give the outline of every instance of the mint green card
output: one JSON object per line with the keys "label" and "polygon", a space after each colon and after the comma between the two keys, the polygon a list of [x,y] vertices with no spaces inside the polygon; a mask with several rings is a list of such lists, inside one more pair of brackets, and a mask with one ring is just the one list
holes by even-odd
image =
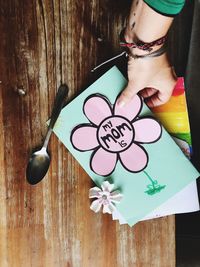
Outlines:
{"label": "mint green card", "polygon": [[116,208],[128,223],[131,226],[143,218],[182,189],[192,181],[198,178],[199,174],[170,136],[155,118],[139,96],[135,96],[130,103],[124,107],[120,107],[117,103],[117,98],[122,89],[126,86],[127,81],[116,67],[113,67],[65,107],[62,111],[54,128],[54,132],[85,170],[94,182],[99,186],[106,180],[113,183],[116,189],[120,190],[123,195],[121,202],[116,204]]}

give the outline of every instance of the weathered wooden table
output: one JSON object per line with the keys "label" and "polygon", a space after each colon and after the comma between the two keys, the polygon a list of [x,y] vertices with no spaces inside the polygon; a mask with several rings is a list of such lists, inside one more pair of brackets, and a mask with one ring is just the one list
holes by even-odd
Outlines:
{"label": "weathered wooden table", "polygon": [[100,214],[96,215],[89,208],[88,190],[91,186],[90,179],[55,136],[51,136],[50,149],[52,156],[52,161],[50,169],[45,179],[36,186],[31,186],[26,182],[25,175],[26,166],[31,149],[41,144],[46,131],[45,121],[49,117],[56,91],[61,82],[68,83],[71,98],[92,81],[93,77],[88,72],[96,63],[113,55],[118,51],[118,34],[123,24],[125,9],[125,2],[121,1],[91,0],[80,1],[64,0],[0,0],[0,150],[0,267],[94,267],[127,267],[131,266],[142,267],[175,267],[175,245],[174,216],[139,223],[133,228],[122,226],[111,220],[110,216]]}

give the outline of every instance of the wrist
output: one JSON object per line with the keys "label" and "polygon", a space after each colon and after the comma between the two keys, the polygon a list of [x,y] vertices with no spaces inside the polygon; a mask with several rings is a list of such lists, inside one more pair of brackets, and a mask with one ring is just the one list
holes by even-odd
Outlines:
{"label": "wrist", "polygon": [[166,35],[173,21],[173,18],[169,17],[167,17],[156,12],[143,1],[142,0],[140,1],[135,1],[133,2],[138,2],[138,5],[132,5],[127,21],[126,25],[125,36],[126,41],[129,42],[136,41],[137,38],[143,42],[145,43],[149,43],[155,40],[159,39],[163,36],[167,36]]}
{"label": "wrist", "polygon": [[137,20],[135,24],[134,30],[136,35],[144,42],[148,43],[160,38],[166,35],[173,21],[173,17],[168,17],[160,14],[147,5],[144,1],[142,1],[142,5],[140,15]]}

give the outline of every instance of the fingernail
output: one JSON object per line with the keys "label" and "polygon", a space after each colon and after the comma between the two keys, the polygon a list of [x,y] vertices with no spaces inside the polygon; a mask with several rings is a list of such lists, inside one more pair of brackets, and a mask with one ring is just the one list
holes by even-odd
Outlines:
{"label": "fingernail", "polygon": [[124,107],[125,106],[125,102],[122,100],[118,100],[118,103],[117,103],[120,108]]}

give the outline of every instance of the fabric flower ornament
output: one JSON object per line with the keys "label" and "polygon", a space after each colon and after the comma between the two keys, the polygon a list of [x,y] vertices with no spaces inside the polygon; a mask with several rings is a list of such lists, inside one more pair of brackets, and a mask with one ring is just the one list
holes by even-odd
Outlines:
{"label": "fabric flower ornament", "polygon": [[120,202],[122,198],[122,194],[118,191],[117,190],[112,192],[113,188],[114,188],[114,184],[110,184],[108,181],[104,181],[101,186],[101,190],[99,187],[94,187],[89,190],[89,198],[97,198],[97,199],[93,201],[90,207],[90,209],[97,213],[97,211],[98,213],[103,205],[103,213],[107,213],[112,214],[115,209],[116,209],[114,203],[118,203]]}
{"label": "fabric flower ornament", "polygon": [[161,137],[162,129],[160,124],[153,117],[147,117],[139,118],[138,116],[142,109],[142,99],[137,95],[126,105],[122,107],[119,106],[116,101],[113,107],[105,96],[99,94],[95,94],[89,96],[85,101],[83,107],[83,111],[90,123],[81,124],[74,128],[71,135],[71,142],[75,149],[82,151],[88,151],[93,150],[90,161],[90,168],[97,174],[103,176],[108,176],[114,171],[117,161],[119,160],[125,169],[131,172],[139,172],[145,169],[148,163],[148,154],[141,144],[147,144],[155,142]]}

